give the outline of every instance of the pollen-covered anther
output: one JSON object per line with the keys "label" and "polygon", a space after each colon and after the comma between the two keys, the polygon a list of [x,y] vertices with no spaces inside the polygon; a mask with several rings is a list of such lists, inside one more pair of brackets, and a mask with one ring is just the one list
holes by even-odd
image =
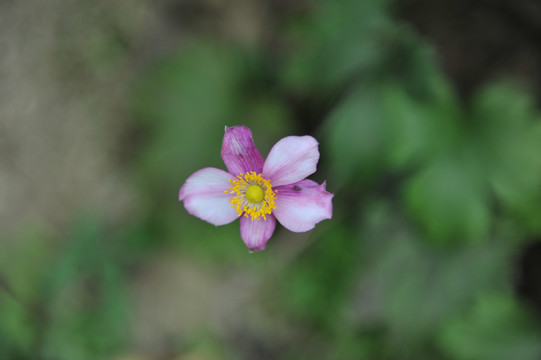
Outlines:
{"label": "pollen-covered anther", "polygon": [[248,172],[237,175],[237,180],[229,180],[232,186],[224,192],[234,195],[229,200],[233,207],[237,212],[239,216],[251,217],[251,220],[255,220],[261,217],[266,220],[266,215],[272,213],[272,210],[276,208],[275,203],[276,194],[269,180],[262,178],[262,175],[254,172]]}

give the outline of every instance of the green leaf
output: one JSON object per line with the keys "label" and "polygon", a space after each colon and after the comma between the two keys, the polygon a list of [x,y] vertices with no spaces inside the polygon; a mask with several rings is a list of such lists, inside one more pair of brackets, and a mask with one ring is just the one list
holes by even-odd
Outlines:
{"label": "green leaf", "polygon": [[369,204],[363,217],[358,236],[363,243],[363,255],[359,260],[360,264],[359,283],[356,293],[359,295],[354,304],[357,318],[361,326],[381,326],[390,330],[390,335],[399,337],[400,341],[410,345],[418,341],[424,342],[422,349],[432,337],[436,328],[452,314],[459,313],[469,305],[479,291],[508,288],[509,284],[500,280],[508,274],[511,244],[505,239],[496,239],[491,243],[466,244],[452,248],[443,249],[427,244],[402,215],[386,203]]}
{"label": "green leaf", "polygon": [[311,18],[300,26],[296,26],[290,35],[293,41],[297,40],[295,50],[284,66],[281,78],[286,87],[300,93],[322,89],[334,88],[341,83],[350,79],[361,71],[377,62],[381,47],[377,44],[382,31],[391,25],[385,13],[388,1],[374,0],[361,1],[349,0],[339,2],[326,0],[318,1]]}
{"label": "green leaf", "polygon": [[272,295],[291,316],[306,321],[311,324],[328,330],[336,322],[342,308],[357,265],[356,256],[359,243],[352,238],[346,227],[336,224],[326,232],[320,232],[315,243],[289,268],[282,275],[278,294]]}
{"label": "green leaf", "polygon": [[451,241],[481,241],[488,232],[491,221],[491,214],[488,206],[486,185],[481,171],[475,157],[475,153],[464,143],[461,148],[434,160],[425,168],[411,178],[405,185],[405,199],[407,207],[422,226],[433,241],[445,243]]}
{"label": "green leaf", "polygon": [[389,135],[387,151],[391,167],[403,168],[421,163],[442,152],[448,150],[452,143],[456,142],[458,110],[452,98],[445,97],[441,99],[431,101],[421,100],[411,95],[404,87],[392,81],[382,87],[382,117],[388,125]]}
{"label": "green leaf", "polygon": [[128,305],[124,279],[118,263],[113,257],[108,243],[105,238],[101,223],[96,219],[83,217],[74,227],[68,238],[67,246],[58,255],[58,259],[48,272],[49,280],[49,292],[46,299],[47,311],[49,318],[48,326],[43,345],[46,356],[51,358],[71,360],[107,359],[123,343],[127,328]]}
{"label": "green leaf", "polygon": [[537,124],[540,117],[531,97],[511,87],[503,85],[492,85],[482,90],[476,97],[472,111],[472,118],[474,125],[474,131],[492,187],[495,193],[509,211],[520,215],[530,227],[541,230],[541,163],[538,158],[541,151],[541,127]]}
{"label": "green leaf", "polygon": [[14,297],[12,293],[7,293],[1,288],[0,293],[0,357],[4,359],[23,359],[23,354],[29,357],[24,358],[31,358],[35,343],[36,335],[36,330],[31,324],[36,321],[35,314],[28,307],[29,303],[22,302],[20,298]]}
{"label": "green leaf", "polygon": [[482,293],[468,312],[461,315],[454,320],[444,324],[439,336],[439,347],[453,359],[458,360],[506,360],[510,359],[531,360],[541,359],[541,336],[540,329],[534,325],[531,317],[512,296],[504,293]]}
{"label": "green leaf", "polygon": [[361,170],[368,171],[381,167],[385,156],[386,143],[388,138],[386,125],[382,113],[379,94],[371,89],[363,87],[353,92],[342,101],[330,114],[325,125],[328,138],[329,150],[334,173],[341,179],[349,179]]}

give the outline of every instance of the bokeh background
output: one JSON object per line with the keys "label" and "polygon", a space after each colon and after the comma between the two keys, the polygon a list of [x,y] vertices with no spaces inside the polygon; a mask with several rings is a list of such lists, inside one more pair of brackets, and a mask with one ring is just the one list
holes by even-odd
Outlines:
{"label": "bokeh background", "polygon": [[[386,0],[144,0],[46,1],[2,0],[0,12],[0,360],[212,360],[219,359],[541,360],[541,42],[541,4],[535,0]],[[238,222],[217,228],[187,214],[177,199],[179,187],[191,173],[205,166],[224,168],[219,155],[225,125],[248,125],[263,156],[282,136],[311,134],[319,140],[321,159],[314,180],[327,182],[327,189],[334,194],[334,217],[307,233],[295,234],[279,227],[263,252],[249,254],[239,235]]]}

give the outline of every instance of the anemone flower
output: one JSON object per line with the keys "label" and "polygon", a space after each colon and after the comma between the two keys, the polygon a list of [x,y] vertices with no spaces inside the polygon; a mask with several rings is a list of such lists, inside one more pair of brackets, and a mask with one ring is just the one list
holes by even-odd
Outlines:
{"label": "anemone flower", "polygon": [[291,232],[305,232],[314,228],[316,223],[332,217],[332,199],[334,195],[326,191],[325,182],[321,185],[305,178],[314,173],[319,159],[318,143],[312,136],[288,136],[278,141],[272,148],[265,161],[254,145],[250,129],[244,126],[235,126],[230,128],[226,127],[222,146],[221,155],[228,171],[210,167],[204,168],[192,174],[180,188],[179,199],[190,214],[216,226],[228,224],[239,217],[241,238],[251,251],[264,250],[267,242],[274,232],[276,220]]}

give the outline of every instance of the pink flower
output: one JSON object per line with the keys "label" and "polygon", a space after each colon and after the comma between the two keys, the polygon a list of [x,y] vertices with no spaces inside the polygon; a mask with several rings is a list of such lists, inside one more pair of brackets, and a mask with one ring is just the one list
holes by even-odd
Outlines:
{"label": "pink flower", "polygon": [[210,167],[199,170],[190,176],[180,189],[179,200],[183,202],[188,213],[217,226],[227,224],[240,217],[240,227],[241,237],[251,251],[264,250],[267,242],[274,232],[276,220],[289,230],[295,232],[305,232],[314,228],[316,223],[332,217],[332,199],[334,195],[325,191],[325,183],[320,185],[313,181],[305,178],[315,172],[319,157],[318,142],[312,136],[289,136],[282,139],[274,145],[265,162],[255,147],[250,129],[244,126],[235,126],[230,128],[226,127],[222,147],[221,156],[229,172]]}

